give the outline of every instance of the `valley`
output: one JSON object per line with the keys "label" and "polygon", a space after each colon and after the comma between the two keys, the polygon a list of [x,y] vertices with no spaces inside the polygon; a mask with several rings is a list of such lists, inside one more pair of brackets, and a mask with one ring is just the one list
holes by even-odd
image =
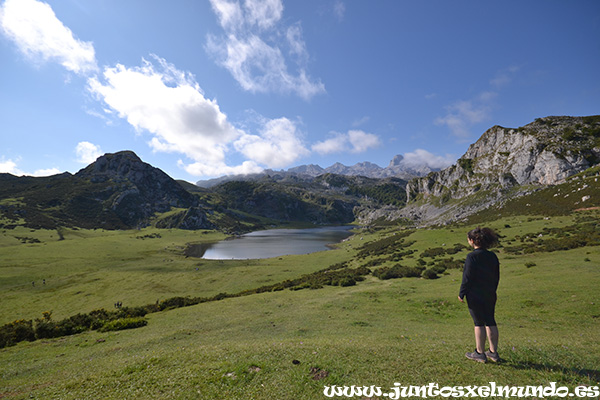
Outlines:
{"label": "valley", "polygon": [[[491,128],[453,167],[415,178],[350,176],[330,173],[302,178],[262,176],[255,179],[223,182],[209,188],[176,181],[128,151],[106,155],[76,174],[63,174],[42,178],[0,175],[0,398],[207,399],[322,399],[324,385],[393,386],[396,381],[409,385],[483,385],[493,381],[503,385],[532,385],[599,386],[600,272],[600,167],[597,162],[599,117],[547,117],[520,129]],[[464,352],[472,350],[472,323],[465,305],[456,299],[467,252],[466,232],[477,225],[492,227],[500,236],[500,245],[494,249],[502,263],[497,312],[502,363],[480,365],[464,359]],[[327,251],[250,260],[212,260],[190,257],[186,252],[190,245],[214,242],[246,232],[276,227],[305,228],[335,224],[352,224],[354,235]],[[488,144],[504,135],[518,135],[529,147],[510,149]],[[505,162],[527,153],[530,161]]]}

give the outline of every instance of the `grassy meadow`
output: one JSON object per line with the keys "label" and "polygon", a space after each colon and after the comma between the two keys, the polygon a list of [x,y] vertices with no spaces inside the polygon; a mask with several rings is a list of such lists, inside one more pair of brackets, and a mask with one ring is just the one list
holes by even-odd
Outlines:
{"label": "grassy meadow", "polygon": [[[370,275],[353,286],[324,286],[318,289],[280,290],[231,298],[147,314],[145,327],[113,332],[91,331],[69,336],[24,342],[0,350],[0,399],[322,399],[325,385],[381,386],[386,392],[396,381],[404,385],[426,385],[433,381],[441,386],[476,385],[546,385],[553,382],[571,387],[600,384],[600,246],[577,246],[571,249],[528,253],[527,249],[553,239],[576,236],[577,226],[598,220],[599,210],[587,210],[564,216],[511,216],[488,224],[502,235],[502,247],[495,249],[501,261],[501,280],[498,294],[497,317],[500,333],[500,363],[476,364],[463,356],[474,348],[472,321],[465,305],[457,300],[462,270],[450,267],[436,279],[406,278],[382,280]],[[444,259],[463,260],[468,250],[433,257],[421,256],[425,250],[465,244],[469,225],[416,230],[379,253],[360,258],[361,250],[401,231],[400,226],[360,232],[334,250],[302,256],[287,256],[264,260],[216,261],[185,257],[185,244],[222,239],[222,233],[148,229],[138,231],[64,230],[60,241],[57,231],[3,230],[0,236],[0,325],[16,320],[41,318],[43,312],[51,310],[54,320],[100,308],[113,309],[117,300],[128,306],[140,306],[175,296],[213,296],[219,293],[236,293],[313,273],[343,261],[353,268],[370,263],[373,270],[398,263],[411,267]]]}

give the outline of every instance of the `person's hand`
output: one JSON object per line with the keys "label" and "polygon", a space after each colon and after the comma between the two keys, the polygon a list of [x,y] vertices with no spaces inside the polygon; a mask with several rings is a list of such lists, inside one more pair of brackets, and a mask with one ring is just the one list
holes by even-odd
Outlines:
{"label": "person's hand", "polygon": [[464,302],[463,297],[462,299],[459,295],[458,298],[460,302]]}

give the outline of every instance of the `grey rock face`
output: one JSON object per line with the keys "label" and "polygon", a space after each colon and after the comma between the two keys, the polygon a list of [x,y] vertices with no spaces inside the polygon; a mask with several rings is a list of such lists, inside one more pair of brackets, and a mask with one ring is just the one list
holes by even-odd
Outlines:
{"label": "grey rock face", "polygon": [[448,195],[452,198],[461,198],[483,189],[503,189],[518,185],[554,185],[561,182],[566,178],[594,165],[600,161],[600,148],[597,135],[600,124],[600,118],[588,117],[548,117],[539,119],[521,128],[515,129],[495,126],[486,131],[476,143],[472,144],[464,155],[452,166],[441,171],[432,173],[425,177],[412,180],[407,186],[408,201],[421,197]]}
{"label": "grey rock face", "polygon": [[460,219],[495,204],[501,204],[508,199],[521,196],[546,186],[560,184],[567,178],[600,163],[600,116],[584,117],[551,117],[541,118],[518,129],[494,126],[483,134],[454,165],[440,171],[430,173],[426,176],[410,180],[407,185],[407,205],[402,208],[392,207],[360,210],[357,217],[360,222],[365,223],[382,218],[390,220],[407,219],[418,225],[447,222]]}

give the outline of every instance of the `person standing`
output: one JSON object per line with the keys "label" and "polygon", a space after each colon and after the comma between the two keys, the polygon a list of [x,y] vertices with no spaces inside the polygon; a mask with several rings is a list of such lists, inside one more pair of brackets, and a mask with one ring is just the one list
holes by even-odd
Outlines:
{"label": "person standing", "polygon": [[[462,280],[458,297],[461,302],[466,298],[470,315],[473,319],[476,347],[475,351],[466,353],[467,358],[476,361],[485,363],[488,359],[495,362],[499,361],[498,349],[498,339],[499,335],[495,317],[495,306],[497,298],[497,289],[499,281],[499,261],[495,253],[488,249],[498,244],[498,237],[494,230],[478,227],[468,232],[467,237],[469,244],[475,249],[468,254],[465,263]],[[486,336],[489,343],[489,351],[485,351]]]}

